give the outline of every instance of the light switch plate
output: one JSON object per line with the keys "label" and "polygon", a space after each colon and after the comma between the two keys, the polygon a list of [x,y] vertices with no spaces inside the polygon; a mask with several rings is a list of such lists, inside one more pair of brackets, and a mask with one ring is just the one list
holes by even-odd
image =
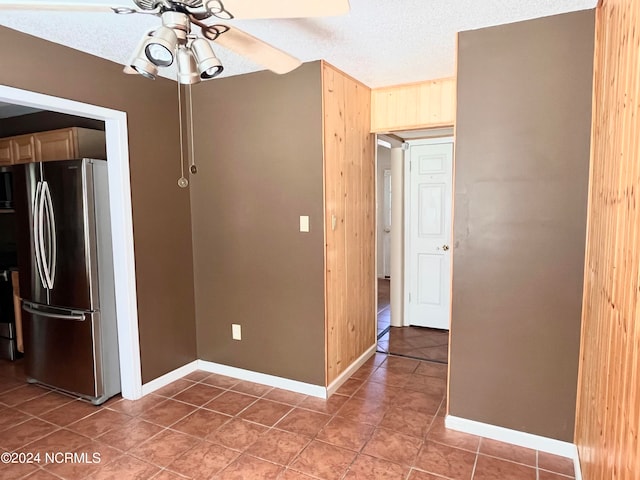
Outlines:
{"label": "light switch plate", "polygon": [[309,216],[300,216],[300,232],[309,232]]}
{"label": "light switch plate", "polygon": [[241,340],[241,325],[239,324],[232,324],[232,339],[237,340]]}

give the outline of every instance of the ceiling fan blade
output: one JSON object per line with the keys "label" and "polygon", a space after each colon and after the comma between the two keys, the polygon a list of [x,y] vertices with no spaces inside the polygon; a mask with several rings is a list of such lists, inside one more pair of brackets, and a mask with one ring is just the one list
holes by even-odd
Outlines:
{"label": "ceiling fan blade", "polygon": [[241,55],[255,63],[263,66],[275,73],[282,74],[287,73],[300,66],[302,62],[289,54],[243,31],[225,24],[228,30],[218,36],[215,42],[220,45],[236,53]]}
{"label": "ceiling fan blade", "polygon": [[0,1],[0,10],[11,10],[22,11],[26,10],[35,11],[66,11],[89,12],[108,12],[113,13],[113,7],[122,6],[124,2],[120,2],[120,6],[106,3],[102,4],[65,1],[60,1],[50,2],[25,0],[18,2]]}
{"label": "ceiling fan blade", "polygon": [[[349,12],[349,0],[213,0],[211,3],[211,11],[215,12],[217,8],[221,6],[236,19],[265,18],[296,18],[326,16],[334,16],[343,15]],[[202,2],[206,6],[208,2],[205,0]]]}

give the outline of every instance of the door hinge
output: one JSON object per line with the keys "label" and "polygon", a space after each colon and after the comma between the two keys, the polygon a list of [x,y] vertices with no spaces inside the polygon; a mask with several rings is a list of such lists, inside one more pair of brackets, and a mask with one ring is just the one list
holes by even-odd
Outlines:
{"label": "door hinge", "polygon": [[411,294],[409,291],[408,298],[409,304],[411,301]]}

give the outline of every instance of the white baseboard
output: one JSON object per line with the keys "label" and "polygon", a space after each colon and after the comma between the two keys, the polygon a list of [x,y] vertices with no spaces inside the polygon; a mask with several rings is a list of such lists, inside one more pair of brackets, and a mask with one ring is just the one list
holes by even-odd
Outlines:
{"label": "white baseboard", "polygon": [[327,397],[327,390],[324,386],[316,385],[267,374],[252,371],[230,366],[202,360],[197,360],[197,369],[205,371],[215,373],[243,380],[279,388],[316,397],[326,399]]}
{"label": "white baseboard", "polygon": [[146,395],[163,387],[197,370],[198,368],[198,359],[191,362],[151,381],[142,385],[142,396]]}
{"label": "white baseboard", "polygon": [[447,428],[515,445],[533,449],[560,456],[573,459],[574,463],[576,480],[582,480],[578,454],[575,444],[515,430],[462,418],[449,415],[445,416],[445,425]]}
{"label": "white baseboard", "polygon": [[279,388],[320,398],[326,399],[332,394],[359,368],[376,352],[376,344],[374,344],[354,362],[335,380],[327,387],[307,383],[262,373],[216,363],[202,360],[196,360],[174,370],[141,386],[143,396],[159,389],[184,376],[197,370],[215,373],[243,380]]}
{"label": "white baseboard", "polygon": [[356,372],[376,351],[377,343],[375,343],[368,349],[356,360],[331,383],[327,388],[327,397],[328,397],[334,394],[344,382],[350,378],[352,374]]}

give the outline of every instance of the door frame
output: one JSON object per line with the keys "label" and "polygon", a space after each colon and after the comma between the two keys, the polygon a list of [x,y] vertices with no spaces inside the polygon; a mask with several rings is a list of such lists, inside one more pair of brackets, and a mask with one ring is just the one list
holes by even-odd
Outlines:
{"label": "door frame", "polygon": [[129,150],[126,112],[111,109],[7,86],[0,85],[0,101],[105,121],[106,148],[108,160],[109,198],[110,208],[117,320],[122,396],[127,399],[135,400],[142,397],[142,385],[135,269],[130,181],[129,176]]}
{"label": "door frame", "polygon": [[[452,143],[455,152],[455,142],[453,134],[447,136],[424,139],[404,140],[408,147],[405,153],[404,163],[403,202],[404,223],[403,228],[404,239],[403,246],[404,250],[403,255],[403,315],[402,322],[403,326],[409,326],[408,316],[409,306],[410,269],[409,267],[410,237],[411,219],[409,214],[411,202],[410,150],[410,146],[415,144],[428,145],[446,143]],[[452,187],[451,218],[451,224],[453,227],[453,183],[455,179],[454,175],[453,166],[455,159],[455,153],[452,160]],[[451,303],[450,301],[449,312],[449,326],[451,323]],[[451,261],[453,257],[453,245],[451,245],[450,253]],[[451,268],[449,282],[451,282],[452,272]]]}
{"label": "door frame", "polygon": [[[383,218],[391,217],[391,194],[392,190],[391,185],[391,169],[389,168],[383,170],[383,176],[382,174],[383,181],[382,190],[383,194],[382,203],[382,210]],[[383,221],[381,226],[382,230],[382,235],[381,235],[383,243],[381,250],[382,250],[382,278],[390,278],[391,274],[391,257],[390,234],[388,243],[385,249],[385,232],[385,222]],[[389,187],[389,192],[387,192],[387,184]],[[385,205],[387,198],[389,204]],[[388,227],[391,228],[391,222]]]}

